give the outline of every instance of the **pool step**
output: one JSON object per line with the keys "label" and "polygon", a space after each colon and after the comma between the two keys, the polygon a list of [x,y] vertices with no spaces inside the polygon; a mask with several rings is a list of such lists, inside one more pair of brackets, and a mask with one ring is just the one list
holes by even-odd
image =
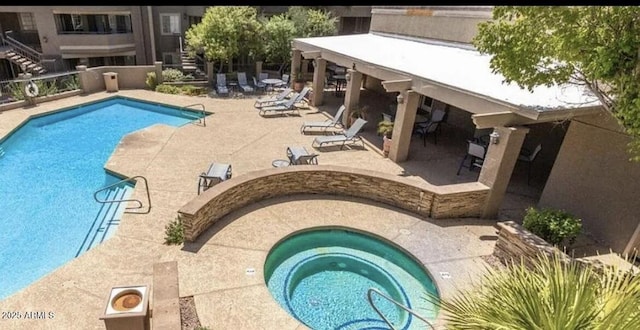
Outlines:
{"label": "pool step", "polygon": [[[122,216],[126,208],[127,202],[112,202],[110,203],[103,203],[95,218],[82,244],[76,253],[76,257],[101,243],[112,236],[115,232]],[[133,188],[127,185],[119,187],[115,187],[105,191],[106,194],[105,201],[114,201],[127,199],[132,192]]]}
{"label": "pool step", "polygon": [[4,156],[5,154],[5,152],[3,148],[1,146],[0,149],[0,157]]}

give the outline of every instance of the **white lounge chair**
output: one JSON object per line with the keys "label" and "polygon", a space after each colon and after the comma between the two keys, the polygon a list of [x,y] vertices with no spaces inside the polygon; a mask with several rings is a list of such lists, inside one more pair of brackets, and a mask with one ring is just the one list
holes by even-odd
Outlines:
{"label": "white lounge chair", "polygon": [[284,112],[288,111],[295,112],[299,112],[295,104],[300,96],[300,94],[294,94],[291,98],[284,103],[280,103],[272,105],[262,107],[258,108],[260,116],[264,115],[268,112]]}
{"label": "white lounge chair", "polygon": [[333,135],[325,136],[319,136],[314,139],[312,146],[317,147],[321,147],[326,144],[338,143],[342,143],[341,148],[342,150],[347,143],[355,143],[359,141],[362,142],[364,148],[364,142],[358,134],[362,129],[362,127],[368,122],[361,118],[358,118],[348,130],[342,134]]}
{"label": "white lounge chair", "polygon": [[342,128],[341,118],[346,108],[344,105],[341,105],[336,114],[332,119],[320,122],[321,121],[315,122],[304,122],[301,127],[300,132],[304,134],[307,129],[314,128],[320,129],[324,131],[329,128]]}
{"label": "white lounge chair", "polygon": [[293,90],[290,88],[285,88],[284,90],[275,96],[271,97],[257,99],[254,104],[254,107],[259,108],[265,106],[274,105],[276,102],[285,100],[287,96],[289,96]]}

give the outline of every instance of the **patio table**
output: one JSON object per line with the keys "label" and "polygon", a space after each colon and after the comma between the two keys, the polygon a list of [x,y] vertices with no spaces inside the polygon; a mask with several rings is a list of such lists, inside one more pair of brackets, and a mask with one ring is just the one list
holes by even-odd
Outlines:
{"label": "patio table", "polygon": [[261,82],[266,84],[267,86],[267,90],[273,91],[275,86],[281,85],[285,83],[283,80],[275,78],[267,78],[269,79],[265,79],[261,80]]}

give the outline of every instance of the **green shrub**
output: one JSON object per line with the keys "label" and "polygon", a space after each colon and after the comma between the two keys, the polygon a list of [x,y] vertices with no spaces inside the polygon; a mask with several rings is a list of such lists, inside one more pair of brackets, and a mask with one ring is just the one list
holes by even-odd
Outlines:
{"label": "green shrub", "polygon": [[146,76],[146,80],[145,82],[148,87],[152,90],[156,90],[157,85],[157,81],[155,72],[148,72]]}
{"label": "green shrub", "polygon": [[529,231],[539,236],[551,244],[556,245],[562,243],[565,239],[568,240],[569,245],[573,244],[575,240],[582,228],[581,220],[570,214],[561,210],[543,209],[539,210],[532,207],[528,207],[523,223],[523,227]]}
{"label": "green shrub", "polygon": [[181,89],[179,87],[171,85],[165,84],[161,84],[157,86],[156,85],[155,91],[158,92],[170,94],[179,94],[181,93]]}
{"label": "green shrub", "polygon": [[165,226],[165,244],[170,245],[178,245],[184,243],[184,227],[181,219],[178,216],[176,219]]}
{"label": "green shrub", "polygon": [[182,94],[188,95],[191,96],[196,96],[201,94],[206,93],[205,89],[201,87],[197,87],[192,85],[183,85],[185,86],[181,86]]}
{"label": "green shrub", "polygon": [[162,71],[163,82],[164,81],[169,82],[180,81],[184,80],[184,75],[181,71],[177,69],[170,68]]}
{"label": "green shrub", "polygon": [[15,82],[12,82],[7,85],[7,89],[9,90],[9,93],[14,100],[23,100],[25,99],[24,90],[24,84],[19,83]]}
{"label": "green shrub", "polygon": [[75,90],[80,88],[78,77],[77,75],[72,75],[63,79],[64,90]]}

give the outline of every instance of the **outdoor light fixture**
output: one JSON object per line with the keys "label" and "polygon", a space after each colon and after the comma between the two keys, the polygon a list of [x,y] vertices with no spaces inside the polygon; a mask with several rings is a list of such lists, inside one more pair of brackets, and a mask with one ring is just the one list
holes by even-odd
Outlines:
{"label": "outdoor light fixture", "polygon": [[345,75],[345,79],[346,81],[350,81],[351,79],[351,75],[348,71]]}
{"label": "outdoor light fixture", "polygon": [[313,67],[316,68],[317,66],[317,64],[316,59],[313,59],[312,62]]}
{"label": "outdoor light fixture", "polygon": [[399,93],[396,98],[397,99],[397,103],[399,104],[403,104],[404,102],[404,97],[402,93]]}
{"label": "outdoor light fixture", "polygon": [[499,142],[499,138],[500,136],[498,132],[497,131],[493,131],[489,136],[490,136],[490,142],[493,144],[498,144]]}

